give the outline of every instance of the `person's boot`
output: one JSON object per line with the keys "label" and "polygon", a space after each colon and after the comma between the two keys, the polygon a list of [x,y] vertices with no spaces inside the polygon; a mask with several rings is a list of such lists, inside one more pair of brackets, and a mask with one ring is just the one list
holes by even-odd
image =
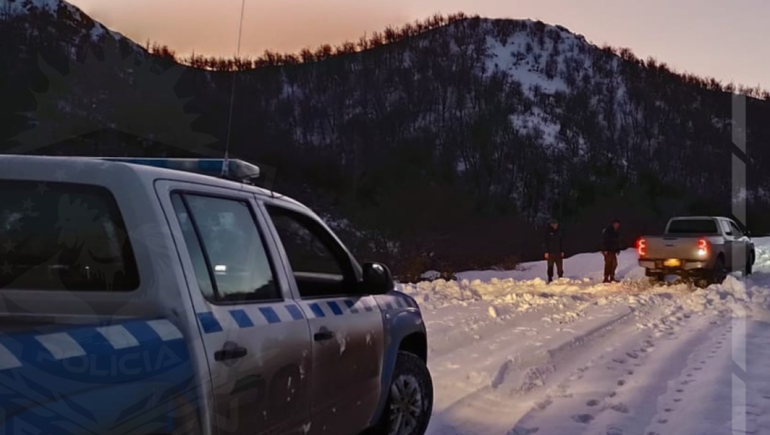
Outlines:
{"label": "person's boot", "polygon": [[603,282],[604,283],[610,283],[610,281],[609,277],[606,277],[605,275]]}

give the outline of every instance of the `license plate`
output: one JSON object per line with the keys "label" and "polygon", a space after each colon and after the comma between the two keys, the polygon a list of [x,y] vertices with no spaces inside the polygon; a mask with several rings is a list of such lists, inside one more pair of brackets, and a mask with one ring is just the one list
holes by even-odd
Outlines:
{"label": "license plate", "polygon": [[681,266],[681,261],[678,259],[667,259],[669,260],[665,260],[664,265],[666,267],[677,267]]}

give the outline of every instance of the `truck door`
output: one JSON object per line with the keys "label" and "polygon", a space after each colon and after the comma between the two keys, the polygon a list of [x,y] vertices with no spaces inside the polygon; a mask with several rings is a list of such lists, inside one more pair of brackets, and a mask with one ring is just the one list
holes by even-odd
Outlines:
{"label": "truck door", "polygon": [[198,321],[210,375],[214,433],[225,434],[290,434],[305,433],[310,421],[310,380],[311,360],[310,333],[306,318],[296,301],[292,299],[286,276],[270,237],[264,237],[266,230],[262,216],[253,195],[245,192],[182,183],[159,182],[157,188],[178,247]]}
{"label": "truck door", "polygon": [[728,270],[733,270],[735,265],[739,259],[734,257],[736,256],[736,248],[740,245],[740,241],[736,239],[734,232],[728,220],[720,219],[719,222],[722,230],[724,241],[724,249],[726,260],[726,266]]}
{"label": "truck door", "polygon": [[734,245],[732,251],[732,255],[735,267],[733,268],[736,270],[740,269],[741,271],[747,265],[749,256],[749,239],[737,225],[735,222],[731,221],[729,223],[733,233],[734,239]]}
{"label": "truck door", "polygon": [[303,312],[309,320],[313,341],[312,434],[353,435],[368,427],[379,401],[384,348],[383,318],[377,303],[371,295],[362,294],[358,285],[359,274],[356,263],[340,243],[318,220],[299,210],[293,210],[287,206],[264,202],[269,215],[291,274],[293,284],[301,300]]}

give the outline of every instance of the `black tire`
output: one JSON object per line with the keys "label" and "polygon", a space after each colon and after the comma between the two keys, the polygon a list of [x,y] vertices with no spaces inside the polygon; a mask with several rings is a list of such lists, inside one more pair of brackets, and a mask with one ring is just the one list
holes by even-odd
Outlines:
{"label": "black tire", "polygon": [[724,260],[722,257],[718,257],[714,265],[712,272],[711,280],[711,284],[722,284],[727,276],[727,272]]}
{"label": "black tire", "polygon": [[755,261],[754,255],[755,255],[753,252],[749,254],[746,266],[744,275],[747,276],[751,275],[753,272],[753,265]]}
{"label": "black tire", "polygon": [[[388,399],[380,421],[371,433],[378,435],[424,435],[430,421],[433,408],[433,385],[430,373],[424,361],[415,355],[407,352],[399,352],[397,359],[392,381],[389,387]],[[398,394],[413,391],[415,388],[420,396],[413,396],[401,401],[401,405],[395,402],[399,400]],[[404,419],[406,408],[410,403],[413,410],[407,413],[412,416],[411,421]],[[402,422],[410,425],[398,427]],[[394,412],[398,412],[401,406],[400,417]]]}

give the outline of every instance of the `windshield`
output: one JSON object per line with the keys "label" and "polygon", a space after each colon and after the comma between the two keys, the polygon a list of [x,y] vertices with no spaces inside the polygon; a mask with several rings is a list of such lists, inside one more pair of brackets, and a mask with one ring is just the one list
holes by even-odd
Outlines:
{"label": "windshield", "polygon": [[673,220],[669,225],[667,232],[667,234],[714,234],[718,233],[716,221],[712,219],[682,219],[680,220]]}

